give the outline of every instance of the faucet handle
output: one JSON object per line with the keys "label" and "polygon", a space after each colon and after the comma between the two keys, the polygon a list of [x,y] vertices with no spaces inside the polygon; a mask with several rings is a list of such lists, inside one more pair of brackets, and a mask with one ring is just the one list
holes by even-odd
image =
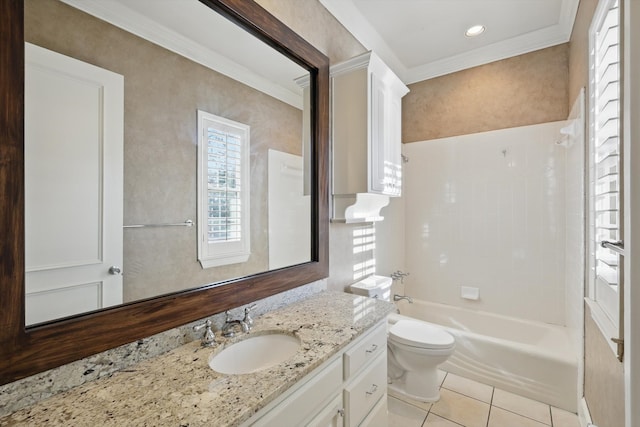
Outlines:
{"label": "faucet handle", "polygon": [[205,328],[205,331],[202,338],[201,343],[201,347],[212,347],[217,344],[215,340],[215,335],[211,328],[212,324],[211,320],[207,319],[206,321],[201,324],[193,326],[193,331],[198,331]]}
{"label": "faucet handle", "polygon": [[211,328],[212,323],[210,319],[206,319],[205,322],[202,323],[197,325],[194,325],[193,328],[194,331],[198,331],[206,327],[207,328]]}
{"label": "faucet handle", "polygon": [[254,321],[250,314],[251,311],[256,308],[257,304],[253,304],[245,308],[244,311],[245,315],[244,316],[243,322],[245,322],[249,329],[249,331],[252,327],[254,323]]}

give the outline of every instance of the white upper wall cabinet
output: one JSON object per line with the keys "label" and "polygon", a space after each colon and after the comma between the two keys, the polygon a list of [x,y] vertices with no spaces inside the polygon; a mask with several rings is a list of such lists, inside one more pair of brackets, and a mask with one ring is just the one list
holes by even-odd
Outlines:
{"label": "white upper wall cabinet", "polygon": [[397,197],[401,195],[402,177],[401,136],[401,99],[409,91],[399,78],[372,51],[331,67],[332,101],[333,163],[333,221],[345,222],[380,221],[379,210],[388,204],[388,196]]}

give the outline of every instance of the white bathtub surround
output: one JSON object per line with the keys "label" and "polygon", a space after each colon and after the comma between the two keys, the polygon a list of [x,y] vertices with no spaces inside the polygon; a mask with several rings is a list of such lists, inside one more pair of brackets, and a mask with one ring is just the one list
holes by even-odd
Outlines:
{"label": "white bathtub surround", "polygon": [[444,370],[575,413],[577,409],[577,350],[567,328],[478,311],[422,301],[415,299],[412,305],[403,301],[396,303],[402,313],[389,315],[390,324],[408,317],[443,327],[456,338],[456,349],[452,356],[440,367]]}
{"label": "white bathtub surround", "polygon": [[[406,234],[405,238],[406,270],[412,273],[405,280],[407,294],[420,299],[464,307],[470,307],[511,316],[560,325],[565,325],[565,164],[566,148],[555,143],[567,122],[563,121],[406,144],[403,151],[411,160],[404,165],[405,181]],[[460,286],[479,287],[482,296],[477,302],[460,298]]]}
{"label": "white bathtub surround", "polygon": [[480,292],[479,288],[475,287],[466,286],[462,286],[461,289],[461,298],[465,299],[470,300],[476,301],[480,299]]}
{"label": "white bathtub surround", "polygon": [[583,393],[584,363],[584,347],[583,343],[584,317],[585,245],[585,193],[584,189],[585,147],[585,127],[584,123],[585,109],[584,88],[574,102],[568,121],[572,127],[573,133],[568,136],[569,145],[565,150],[566,173],[565,184],[566,188],[565,209],[566,220],[565,255],[565,324],[572,332],[578,351],[578,399],[582,398]]}

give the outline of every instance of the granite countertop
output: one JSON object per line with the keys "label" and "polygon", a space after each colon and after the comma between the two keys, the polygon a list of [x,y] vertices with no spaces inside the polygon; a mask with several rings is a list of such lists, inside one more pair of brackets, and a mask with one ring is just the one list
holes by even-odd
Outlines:
{"label": "granite countertop", "polygon": [[138,364],[129,369],[117,372],[113,376],[82,385],[0,419],[0,426],[176,426],[236,426],[247,420],[259,410],[391,312],[395,306],[386,302],[339,292],[327,291],[255,318],[254,326],[250,334],[263,333],[274,330],[283,330],[298,336],[302,344],[297,353],[283,363],[258,372],[242,375],[222,375],[209,368],[208,359],[211,353],[219,351],[226,345],[242,339],[245,335],[226,340],[216,335],[219,345],[214,349],[201,348],[199,341],[190,343],[150,360]]}

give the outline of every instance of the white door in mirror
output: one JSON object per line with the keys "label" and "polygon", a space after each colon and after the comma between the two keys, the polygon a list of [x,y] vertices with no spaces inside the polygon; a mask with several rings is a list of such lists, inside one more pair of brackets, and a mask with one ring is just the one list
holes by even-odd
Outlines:
{"label": "white door in mirror", "polygon": [[124,79],[121,75],[28,43],[25,47],[25,167],[26,325],[33,324],[122,303],[122,274],[112,274],[111,266],[122,266],[123,178],[123,145]]}

